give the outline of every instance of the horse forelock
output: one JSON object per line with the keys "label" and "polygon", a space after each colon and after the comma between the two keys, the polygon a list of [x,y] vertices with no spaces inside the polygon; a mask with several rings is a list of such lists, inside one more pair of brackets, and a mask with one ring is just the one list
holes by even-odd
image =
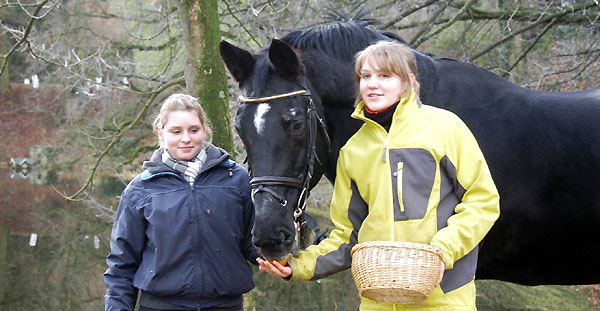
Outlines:
{"label": "horse forelock", "polygon": [[[251,78],[249,82],[249,88],[255,92],[259,90],[265,89],[267,85],[270,81],[271,71],[270,67],[266,53],[262,53],[256,56],[256,61]],[[254,96],[258,96],[258,94],[247,94],[245,95],[250,97]]]}

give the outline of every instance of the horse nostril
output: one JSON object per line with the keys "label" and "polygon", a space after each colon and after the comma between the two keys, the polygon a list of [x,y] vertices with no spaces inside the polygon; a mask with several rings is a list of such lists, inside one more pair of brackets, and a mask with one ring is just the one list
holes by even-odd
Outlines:
{"label": "horse nostril", "polygon": [[283,233],[283,238],[282,243],[287,244],[291,243],[292,242],[294,238],[291,234],[285,233]]}
{"label": "horse nostril", "polygon": [[275,234],[268,238],[259,238],[255,235],[253,239],[253,243],[256,247],[263,248],[277,248],[288,245],[292,243],[295,237],[288,232],[281,231],[277,234]]}
{"label": "horse nostril", "polygon": [[260,238],[259,237],[255,235],[253,239],[253,244],[257,247],[261,248],[265,247],[269,248],[270,247],[279,247],[286,240],[287,240],[289,235],[284,233],[285,232],[279,232],[279,234],[277,234]]}

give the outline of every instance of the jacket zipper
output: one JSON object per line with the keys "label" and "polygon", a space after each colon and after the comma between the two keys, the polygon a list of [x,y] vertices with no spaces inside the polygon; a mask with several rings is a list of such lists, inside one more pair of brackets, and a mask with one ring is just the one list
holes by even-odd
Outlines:
{"label": "jacket zipper", "polygon": [[403,168],[404,162],[401,161],[397,163],[397,191],[398,199],[401,213],[405,211],[403,201],[402,189],[403,187],[402,180],[403,172]]}
{"label": "jacket zipper", "polygon": [[[202,234],[201,232],[202,222],[201,218],[202,216],[198,209],[200,204],[198,204],[197,199],[195,192],[194,185],[187,183],[190,187],[190,191],[192,199],[191,213],[193,214],[196,221],[193,224],[196,235],[196,239],[194,239],[198,244],[193,247],[195,250],[195,255],[199,263],[203,263],[203,255],[201,249],[201,238]],[[204,274],[201,269],[197,269],[197,272],[195,276],[198,285],[200,289],[198,293],[202,293],[204,290],[204,285],[205,281],[204,278]],[[201,301],[201,294],[196,298]]]}
{"label": "jacket zipper", "polygon": [[[384,135],[380,133],[379,132],[380,137],[381,137],[384,144],[383,149],[382,159],[382,163],[386,163],[387,151],[387,147],[389,144],[389,133],[388,135]],[[379,126],[381,127],[380,124]]]}

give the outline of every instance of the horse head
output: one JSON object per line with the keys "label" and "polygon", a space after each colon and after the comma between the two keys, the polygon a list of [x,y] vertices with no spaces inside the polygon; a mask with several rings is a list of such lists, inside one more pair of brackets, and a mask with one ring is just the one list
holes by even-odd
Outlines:
{"label": "horse head", "polygon": [[305,201],[309,190],[319,179],[324,171],[319,159],[325,159],[329,142],[322,118],[321,104],[320,99],[306,77],[305,70],[300,54],[283,41],[273,39],[269,47],[258,54],[254,54],[223,41],[219,44],[221,55],[230,73],[239,86],[241,94],[240,103],[235,119],[235,127],[246,149],[252,188],[252,197],[255,207],[255,223],[252,231],[254,243],[266,259],[279,259],[289,254],[298,238],[297,219],[303,213]]}

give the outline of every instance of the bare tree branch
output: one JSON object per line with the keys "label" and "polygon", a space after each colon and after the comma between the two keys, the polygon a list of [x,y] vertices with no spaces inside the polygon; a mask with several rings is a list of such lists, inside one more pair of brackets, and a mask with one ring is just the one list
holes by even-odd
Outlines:
{"label": "bare tree branch", "polygon": [[551,21],[556,18],[560,19],[563,16],[570,13],[574,13],[580,11],[596,6],[596,5],[593,1],[588,3],[576,6],[572,8],[568,8],[563,11],[555,13],[540,19],[532,24],[525,26],[505,36],[499,40],[493,43],[486,48],[480,52],[470,57],[469,60],[471,62],[478,58],[487,53],[499,45],[511,39],[518,34],[522,33],[528,30],[536,27],[541,24],[547,23]]}
{"label": "bare tree branch", "polygon": [[426,35],[422,37],[417,41],[411,44],[414,48],[417,48],[421,44],[427,40],[435,36],[440,33],[444,30],[451,26],[462,17],[465,13],[465,11],[477,0],[469,0],[469,2],[464,5],[456,14],[453,18],[439,27],[435,31],[431,32]]}
{"label": "bare tree branch", "polygon": [[557,18],[556,18],[546,25],[546,26],[536,37],[532,43],[527,47],[507,69],[507,71],[502,76],[507,77],[510,71],[512,71],[522,59],[524,59],[526,56],[539,41],[547,32],[549,30],[556,24]]}
{"label": "bare tree branch", "polygon": [[417,40],[424,32],[428,31],[430,27],[434,22],[443,12],[448,6],[450,1],[452,1],[453,0],[448,0],[442,5],[438,8],[435,13],[431,15],[430,19],[427,21],[426,25],[419,30],[415,36],[410,40],[409,44],[410,46],[414,46],[414,44]]}
{"label": "bare tree branch", "polygon": [[6,7],[35,7],[39,4],[23,4],[19,2],[15,2],[11,3],[7,2],[6,3],[0,4],[0,9]]}
{"label": "bare tree branch", "polygon": [[231,2],[230,4],[229,0],[224,0],[225,5],[226,3],[227,8],[231,15],[239,24],[242,29],[247,33],[250,38],[257,46],[261,46],[261,45],[251,32],[245,27],[244,23],[240,20],[239,19],[233,11],[231,7]]}
{"label": "bare tree branch", "polygon": [[[469,7],[466,11],[469,20],[502,20],[525,21],[529,21],[540,18],[547,17],[553,13],[543,12],[541,14],[539,8],[523,8],[507,10],[486,10],[474,7]],[[593,12],[585,12],[585,17],[582,15],[563,16],[558,22],[565,24],[574,24],[583,22],[584,20],[589,21],[589,17],[593,16]],[[593,1],[586,4],[587,9],[592,9],[595,5]],[[450,6],[457,8],[463,7],[459,4],[453,4]],[[550,2],[546,8],[550,7],[551,3]],[[570,12],[575,14],[575,11]]]}
{"label": "bare tree branch", "polygon": [[[37,5],[33,14],[32,14],[20,40],[5,54],[1,56],[2,60],[0,67],[0,75],[2,75],[6,67],[9,58],[14,52],[20,46],[27,41],[27,38],[33,26],[33,23],[37,20],[37,16],[45,4],[49,2],[49,0],[44,0]],[[58,5],[55,2],[54,6]]]}
{"label": "bare tree branch", "polygon": [[440,0],[427,0],[426,2],[420,5],[415,6],[411,8],[408,8],[404,11],[400,13],[397,17],[386,23],[382,26],[382,29],[388,29],[406,17],[418,11],[423,8],[427,7],[433,4],[438,2]]}
{"label": "bare tree branch", "polygon": [[[90,173],[88,179],[82,187],[72,195],[67,195],[57,189],[52,185],[55,190],[68,201],[84,201],[90,194],[84,192],[93,186],[93,180],[96,172],[102,160],[113,148],[131,128],[138,124],[145,114],[155,101],[156,97],[164,91],[172,86],[185,83],[185,78],[179,78],[162,85],[154,91],[149,99],[143,107],[138,113],[134,120],[125,127],[117,134],[113,137],[111,141],[98,157],[97,156],[96,161],[90,170]],[[83,193],[84,197],[79,197]]]}
{"label": "bare tree branch", "polygon": [[[464,14],[459,17],[457,21],[478,21],[483,20],[512,21],[519,21],[528,22],[541,17],[549,17],[549,20],[556,16],[551,16],[547,13],[540,14],[538,11],[529,11],[521,9],[508,11],[508,10],[485,11],[485,10],[469,7]],[[594,24],[599,17],[600,7],[591,6],[583,10],[582,14],[569,14],[561,16],[555,24],[566,25]],[[400,30],[422,27],[428,24],[428,21],[415,21],[407,24],[396,26],[395,29]],[[448,23],[452,18],[438,18],[431,25],[438,25]],[[404,18],[415,12],[414,11],[407,14],[402,13],[399,17]],[[457,8],[461,8],[464,6],[459,6],[453,3],[451,6]],[[386,26],[390,23],[385,23]]]}

